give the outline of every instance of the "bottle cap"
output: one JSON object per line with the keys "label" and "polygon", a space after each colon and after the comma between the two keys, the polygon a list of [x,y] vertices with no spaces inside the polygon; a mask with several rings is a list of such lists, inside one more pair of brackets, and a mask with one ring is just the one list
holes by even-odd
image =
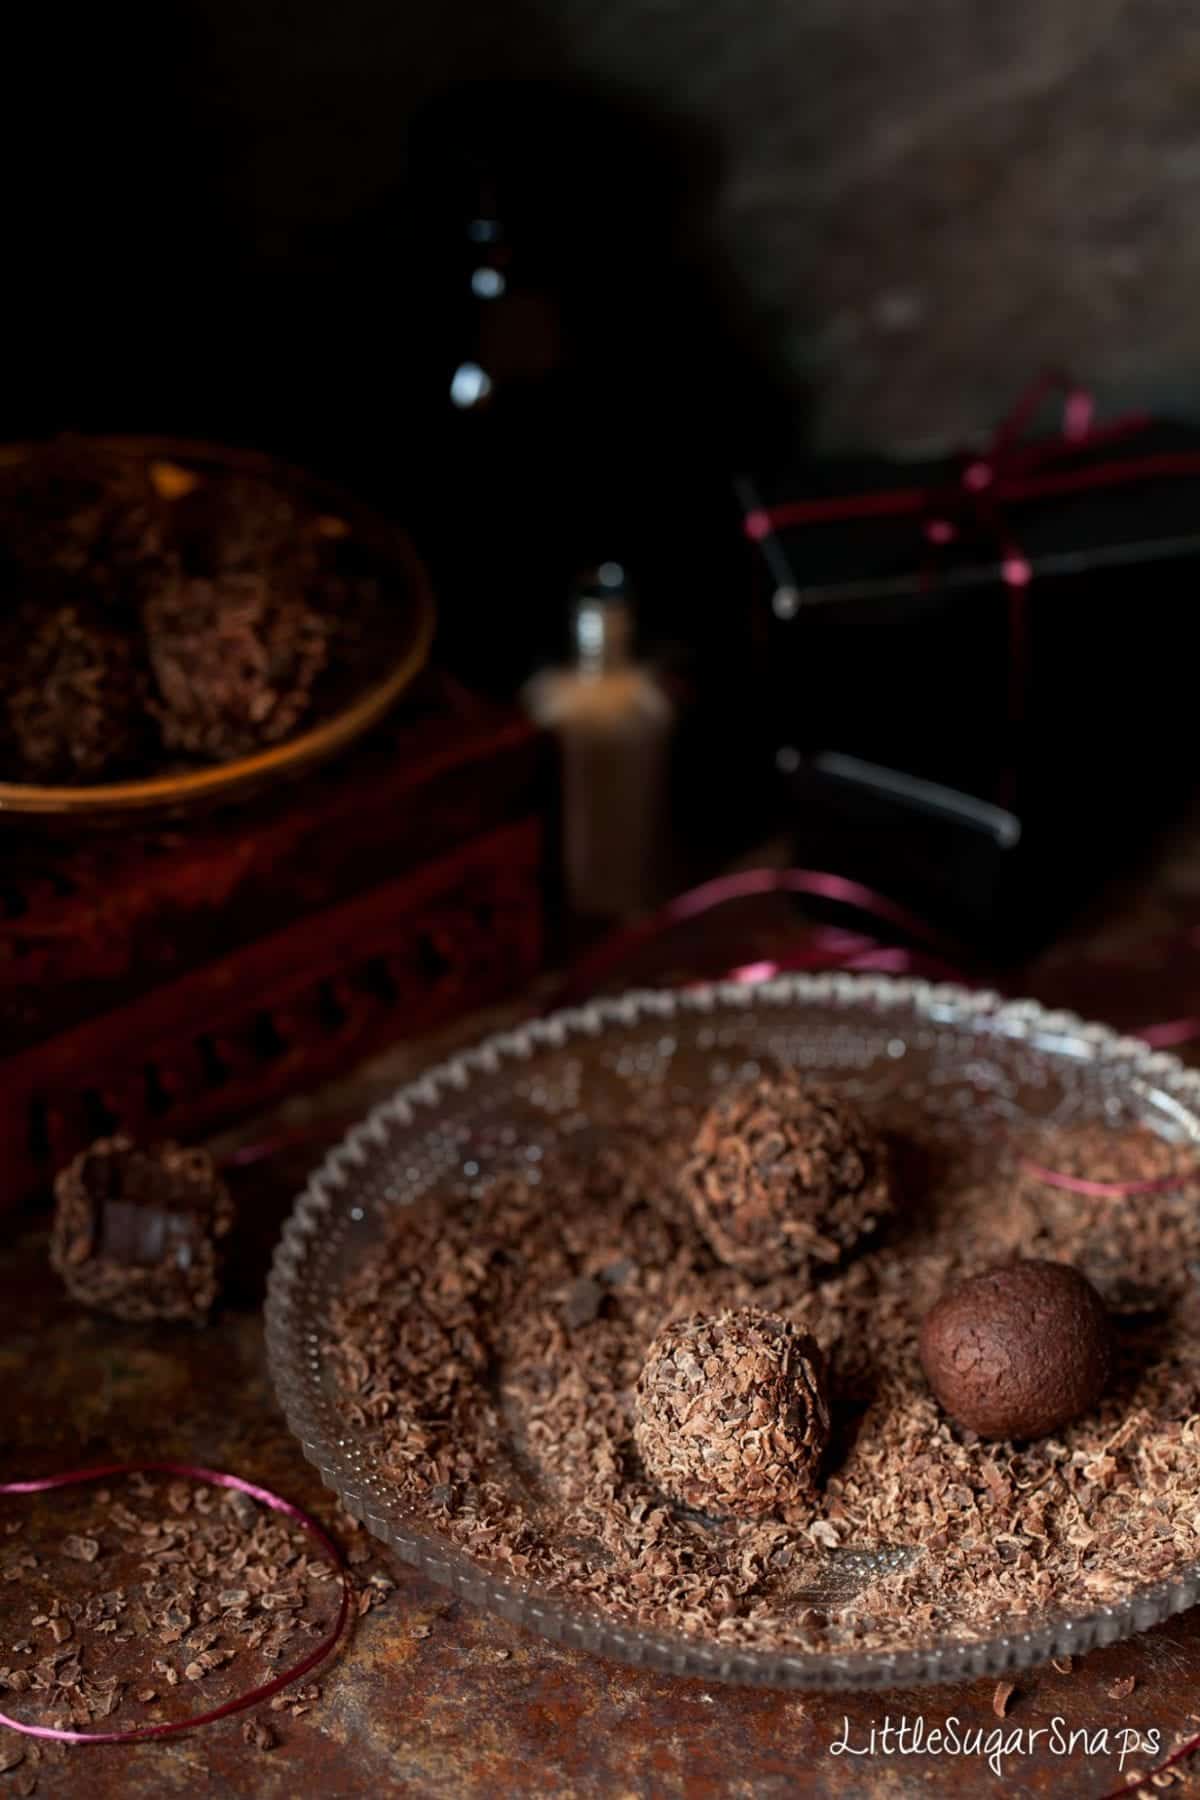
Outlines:
{"label": "bottle cap", "polygon": [[572,590],[570,622],[571,643],[577,667],[582,673],[597,674],[607,673],[628,663],[632,654],[634,630],[634,611],[625,570],[618,562],[604,562],[578,579]]}

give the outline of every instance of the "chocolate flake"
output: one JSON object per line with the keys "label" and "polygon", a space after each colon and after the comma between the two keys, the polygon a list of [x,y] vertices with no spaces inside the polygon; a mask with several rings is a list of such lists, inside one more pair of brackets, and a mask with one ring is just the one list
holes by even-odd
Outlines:
{"label": "chocolate flake", "polygon": [[599,1282],[587,1277],[581,1277],[570,1284],[564,1298],[562,1307],[564,1322],[572,1332],[592,1323],[598,1317],[604,1298],[605,1290]]}
{"label": "chocolate flake", "polygon": [[1017,1691],[1015,1682],[999,1682],[994,1690],[992,1702],[992,1709],[996,1717],[1002,1719],[1007,1715],[1008,1708],[1013,1696]]}
{"label": "chocolate flake", "polygon": [[268,1751],[276,1747],[278,1740],[273,1729],[266,1721],[259,1718],[250,1718],[243,1722],[242,1731],[243,1741],[261,1751]]}
{"label": "chocolate flake", "polygon": [[71,1534],[63,1540],[61,1547],[63,1554],[75,1560],[91,1563],[96,1560],[100,1552],[100,1543],[94,1538]]}

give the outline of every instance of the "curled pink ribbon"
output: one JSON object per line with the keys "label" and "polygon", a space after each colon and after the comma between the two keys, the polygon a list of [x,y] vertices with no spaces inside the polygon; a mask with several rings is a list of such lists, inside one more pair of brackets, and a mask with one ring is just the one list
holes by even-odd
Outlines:
{"label": "curled pink ribbon", "polygon": [[205,1712],[185,1719],[113,1731],[83,1732],[27,1723],[0,1712],[0,1725],[33,1738],[73,1744],[104,1744],[127,1743],[169,1735],[214,1722],[269,1698],[312,1669],[332,1652],[343,1632],[349,1615],[350,1588],[340,1550],[316,1520],[292,1503],[272,1491],[231,1474],[199,1466],[168,1462],[106,1464],[26,1481],[0,1483],[0,1495],[35,1494],[103,1479],[156,1472],[239,1492],[293,1521],[315,1541],[340,1576],[341,1597],[334,1623],[324,1638],[302,1659],[268,1681]]}
{"label": "curled pink ribbon", "polygon": [[746,964],[727,972],[726,979],[744,982],[761,981],[790,968],[841,968],[911,970],[919,960],[929,972],[947,978],[963,979],[957,961],[962,952],[932,926],[893,900],[858,881],[827,871],[798,868],[758,868],[717,877],[674,898],[650,917],[619,928],[573,965],[550,1004],[554,1008],[591,993],[602,979],[644,944],[651,943],[677,926],[731,901],[775,893],[803,895],[841,905],[873,918],[915,940],[924,947],[919,953],[863,934],[828,927],[813,934],[803,950],[787,960]]}
{"label": "curled pink ribbon", "polygon": [[[802,949],[783,958],[750,962],[727,969],[724,979],[753,985],[790,970],[839,969],[901,973],[922,972],[971,984],[955,962],[944,960],[946,953],[956,957],[962,953],[930,925],[894,901],[857,881],[826,871],[793,868],[750,870],[717,878],[678,896],[649,918],[616,930],[573,967],[554,1001],[556,1005],[577,994],[587,992],[638,949],[679,925],[730,901],[770,893],[800,894],[840,904],[897,929],[924,947],[920,951],[886,943],[870,935],[837,927],[821,927],[810,933]],[[1179,1175],[1108,1183],[1077,1177],[1029,1159],[1020,1160],[1023,1171],[1046,1184],[1093,1197],[1117,1198],[1165,1191],[1181,1185]],[[1134,1034],[1154,1047],[1182,1044],[1200,1034],[1200,1019],[1185,1018],[1147,1026]]]}
{"label": "curled pink ribbon", "polygon": [[1040,1164],[1032,1160],[1023,1158],[1020,1164],[1022,1170],[1045,1184],[1092,1197],[1117,1198],[1163,1191],[1182,1186],[1185,1178],[1179,1175],[1116,1182],[1100,1181],[1079,1177]]}

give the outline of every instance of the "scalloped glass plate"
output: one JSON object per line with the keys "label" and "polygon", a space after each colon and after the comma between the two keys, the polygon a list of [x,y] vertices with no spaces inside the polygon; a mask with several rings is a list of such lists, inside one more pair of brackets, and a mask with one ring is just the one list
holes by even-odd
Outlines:
{"label": "scalloped glass plate", "polygon": [[373,1459],[369,1434],[353,1432],[340,1416],[333,1375],[324,1351],[332,1302],[347,1273],[376,1240],[389,1214],[452,1179],[483,1174],[576,1128],[594,1095],[613,1097],[666,1073],[672,1087],[701,1097],[759,1056],[830,1074],[863,1099],[897,1091],[966,1134],[1024,1125],[1141,1124],[1174,1141],[1200,1143],[1200,1076],[1171,1056],[1072,1016],[954,986],[845,975],[790,976],[756,986],[721,984],[602,1000],[502,1034],[434,1069],[371,1113],[321,1165],[298,1200],[275,1253],[266,1306],[267,1341],[276,1390],[304,1452],[352,1515],[423,1573],[462,1596],[550,1637],[641,1665],[709,1678],[783,1687],[875,1687],[997,1674],[1103,1644],[1151,1626],[1200,1599],[1200,1565],[1190,1564],[1108,1606],[1021,1619],[985,1641],[958,1639],[844,1653],[747,1649],[637,1626],[486,1568],[406,1506]]}

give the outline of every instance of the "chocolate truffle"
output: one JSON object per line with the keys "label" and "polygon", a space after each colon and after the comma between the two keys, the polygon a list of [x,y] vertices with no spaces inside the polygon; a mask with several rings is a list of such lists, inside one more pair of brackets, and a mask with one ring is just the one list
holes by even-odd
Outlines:
{"label": "chocolate truffle", "polygon": [[681,1176],[681,1187],[699,1226],[719,1259],[757,1280],[840,1261],[891,1207],[887,1152],[853,1105],[829,1087],[809,1083],[793,1072],[780,1071],[724,1093],[704,1115]]}
{"label": "chocolate truffle", "polygon": [[55,1184],[56,1206],[51,1239],[51,1262],[74,1297],[85,1304],[127,1320],[172,1319],[203,1320],[215,1300],[220,1274],[219,1243],[233,1222],[233,1203],[208,1154],[168,1143],[149,1151],[138,1150],[126,1136],[97,1141],[60,1173]]}
{"label": "chocolate truffle", "polygon": [[315,680],[327,661],[329,625],[298,593],[279,589],[263,574],[235,572],[208,579],[178,578],[149,599],[144,610],[146,640],[158,694],[150,702],[167,747],[220,762],[247,755],[290,734],[308,709]]}
{"label": "chocolate truffle", "polygon": [[829,1437],[830,1420],[824,1360],[815,1341],[796,1326],[767,1312],[752,1308],[711,1315],[696,1314],[668,1324],[652,1342],[636,1388],[635,1439],[648,1475],[673,1499],[708,1513],[753,1519],[771,1513],[787,1518],[810,1515],[816,1498],[816,1471]]}
{"label": "chocolate truffle", "polygon": [[941,1298],[922,1323],[919,1354],[929,1383],[942,1406],[959,1424],[985,1438],[1027,1440],[1046,1436],[1095,1406],[1109,1378],[1112,1356],[1110,1323],[1103,1301],[1088,1281],[1069,1264],[1021,1260],[966,1280]]}
{"label": "chocolate truffle", "polygon": [[130,639],[77,606],[63,606],[45,611],[30,606],[26,616],[29,634],[21,649],[11,653],[4,705],[8,733],[19,756],[23,773],[33,781],[91,781],[134,760],[145,731],[145,681]]}

